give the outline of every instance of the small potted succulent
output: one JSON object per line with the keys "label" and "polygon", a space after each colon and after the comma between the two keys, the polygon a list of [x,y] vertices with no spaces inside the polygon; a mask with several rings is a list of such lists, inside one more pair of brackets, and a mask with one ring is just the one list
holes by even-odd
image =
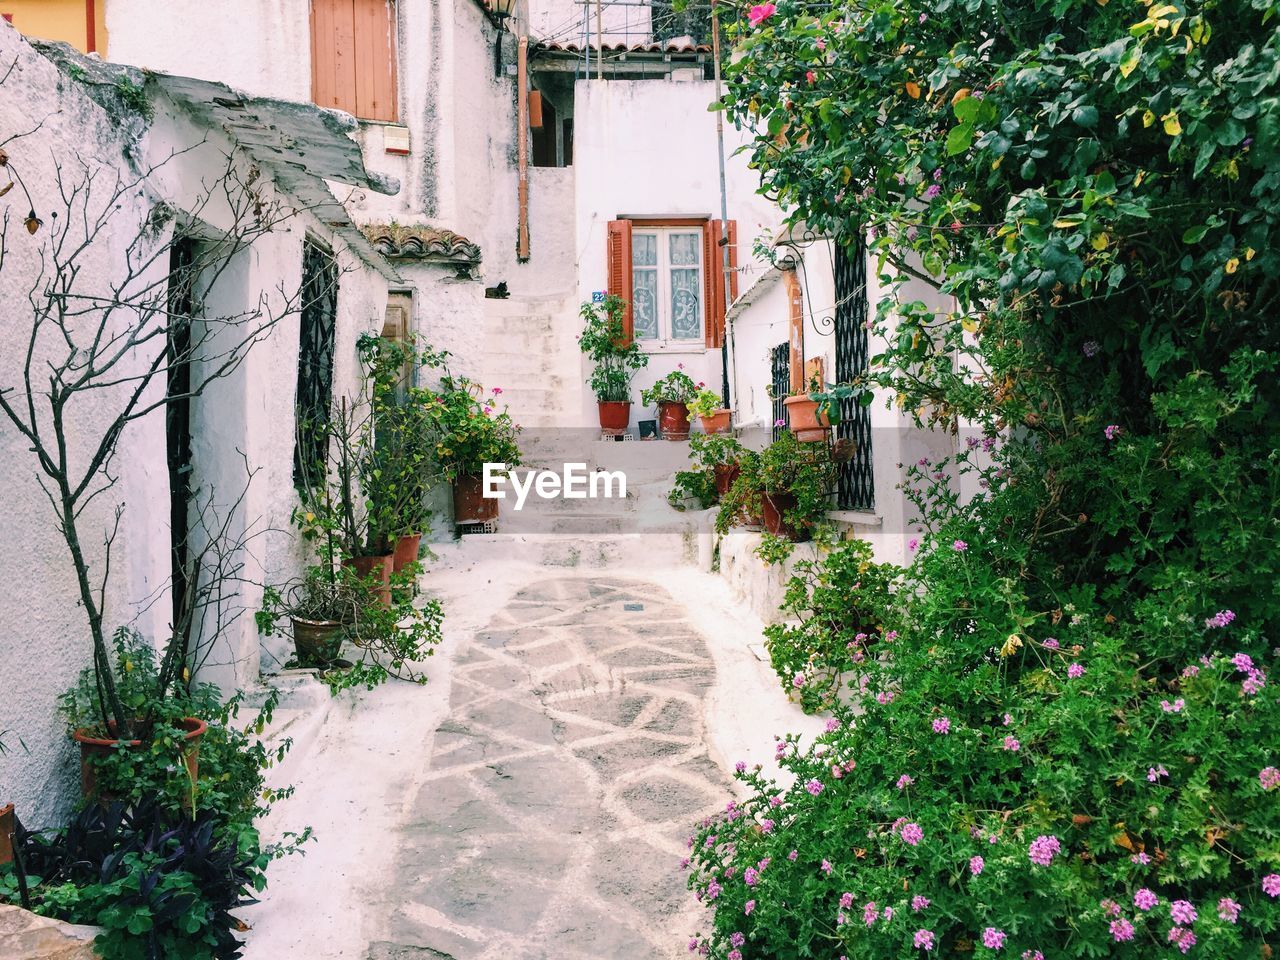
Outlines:
{"label": "small potted succulent", "polygon": [[678,369],[667,374],[641,393],[642,403],[647,406],[656,404],[659,412],[659,424],[662,437],[668,440],[687,440],[689,436],[689,413],[688,404],[694,399],[702,385],[694,382],[683,370],[683,364],[679,364]]}
{"label": "small potted succulent", "polygon": [[584,303],[579,312],[585,326],[577,341],[594,366],[588,382],[597,399],[599,420],[602,433],[607,436],[619,436],[625,433],[630,422],[631,386],[635,371],[647,366],[649,358],[634,340],[626,336],[623,320],[627,305],[625,299],[609,294],[601,304]]}
{"label": "small potted succulent", "polygon": [[816,375],[811,376],[804,389],[783,400],[786,410],[789,429],[801,443],[807,443],[825,440],[831,427],[827,404],[814,396],[823,392],[824,388],[820,377]]}
{"label": "small potted succulent", "polygon": [[760,454],[759,481],[762,497],[762,519],[767,533],[796,542],[809,540],[814,526],[824,517],[829,505],[829,496],[834,484],[834,466],[824,446],[817,450],[803,448],[797,435],[789,432],[783,434]]}
{"label": "small potted succulent", "polygon": [[269,587],[264,591],[263,608],[255,614],[257,625],[264,635],[274,634],[281,616],[289,618],[297,660],[304,666],[324,667],[338,660],[343,641],[357,620],[362,609],[371,602],[358,574],[353,568],[322,562],[309,567],[301,580],[284,587]]}
{"label": "small potted succulent", "polygon": [[709,435],[727,433],[730,428],[730,410],[721,406],[722,395],[702,386],[688,406],[690,423],[696,415],[699,419],[704,433]]}

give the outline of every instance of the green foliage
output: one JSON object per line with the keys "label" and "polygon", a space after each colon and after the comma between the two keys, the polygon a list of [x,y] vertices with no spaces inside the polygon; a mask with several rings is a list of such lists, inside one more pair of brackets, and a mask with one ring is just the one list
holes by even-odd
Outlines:
{"label": "green foliage", "polygon": [[702,509],[706,509],[714,505],[719,500],[716,488],[714,475],[710,468],[698,468],[693,470],[677,471],[673,478],[673,486],[668,495],[668,503],[676,509],[684,511],[686,500],[696,500]]}
{"label": "green foliage", "polygon": [[826,443],[800,443],[790,431],[785,431],[760,454],[759,482],[761,491],[773,495],[788,495],[795,498],[795,505],[784,512],[784,521],[795,530],[803,532],[810,531],[822,521],[831,505],[830,496],[835,484],[835,469]]}
{"label": "green foliage", "polygon": [[502,388],[493,388],[487,396],[482,386],[466,378],[445,375],[438,389],[422,391],[422,403],[437,435],[434,453],[442,467],[445,478],[452,482],[463,476],[475,476],[481,474],[484,463],[503,463],[510,467],[518,466],[521,461],[517,440],[520,430],[504,407],[500,412],[497,407]]}
{"label": "green foliage", "polygon": [[[839,4],[819,11],[783,2],[772,16],[732,28],[742,54],[729,65],[729,114],[755,128],[753,159],[768,188],[815,230],[867,229],[874,267],[885,285],[874,328],[885,344],[866,381],[888,388],[921,423],[955,431],[976,424],[952,462],[918,464],[907,489],[921,516],[916,558],[879,616],[877,653],[847,667],[862,716],[836,699],[828,731],[811,743],[781,742],[786,782],[743,771],[748,797],[695,836],[693,885],[715,909],[705,947],[713,958],[1064,957],[1198,956],[1222,960],[1270,955],[1280,928],[1280,811],[1274,731],[1280,707],[1269,685],[1280,623],[1277,296],[1280,169],[1280,5],[1264,0],[1142,5],[1075,0],[908,0],[890,5]],[[898,300],[894,275],[933,284],[955,311]],[[800,653],[833,649],[839,631],[819,626],[794,641]],[[951,477],[982,492],[963,501]]]}
{"label": "green foliage", "polygon": [[626,336],[623,319],[627,305],[625,300],[610,293],[601,304],[586,302],[581,305],[580,316],[585,326],[578,340],[581,349],[594,364],[588,384],[600,402],[626,402],[631,400],[630,389],[634,371],[648,365],[649,356],[641,351],[639,344]]}
{"label": "green foliage", "polygon": [[688,418],[691,423],[695,417],[711,416],[723,409],[722,396],[717,392],[704,387],[699,389],[693,398],[688,404]]}
{"label": "green foliage", "polygon": [[691,459],[700,467],[726,466],[739,463],[746,451],[742,444],[729,433],[721,434],[694,434],[690,436],[689,445]]}
{"label": "green foliage", "polygon": [[694,399],[702,385],[693,381],[682,369],[683,364],[679,364],[680,369],[672,371],[654,383],[652,387],[641,391],[642,402],[646,407],[663,402],[688,403]]}
{"label": "green foliage", "polygon": [[784,687],[808,712],[833,708],[845,677],[875,651],[881,640],[881,625],[901,571],[893,565],[874,563],[869,543],[857,539],[839,542],[816,560],[798,560],[787,586],[781,610],[787,620],[765,627],[766,649]]}
{"label": "green foliage", "polygon": [[715,467],[739,463],[746,449],[730,434],[692,434],[689,442],[692,470],[678,471],[673,478],[673,487],[668,496],[668,502],[676,509],[683,510],[685,500],[696,499],[704,510],[720,501],[715,482]]}
{"label": "green foliage", "polygon": [[727,494],[721,499],[715,522],[716,532],[723,535],[733,526],[758,525],[761,517],[762,501],[761,495],[763,490],[760,477],[760,454],[754,451],[744,450],[738,460],[740,473],[731,485]]}

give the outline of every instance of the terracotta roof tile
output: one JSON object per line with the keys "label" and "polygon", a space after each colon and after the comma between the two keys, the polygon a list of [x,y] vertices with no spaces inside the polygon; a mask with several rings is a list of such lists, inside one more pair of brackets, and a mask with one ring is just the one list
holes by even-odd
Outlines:
{"label": "terracotta roof tile", "polygon": [[374,248],[384,256],[393,260],[414,260],[459,263],[479,263],[481,259],[480,247],[466,238],[448,229],[424,225],[411,225],[377,223],[364,225],[361,230]]}

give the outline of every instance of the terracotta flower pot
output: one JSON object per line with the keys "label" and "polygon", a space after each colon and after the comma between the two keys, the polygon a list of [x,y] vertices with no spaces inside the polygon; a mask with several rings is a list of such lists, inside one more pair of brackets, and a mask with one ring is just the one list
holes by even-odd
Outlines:
{"label": "terracotta flower pot", "polygon": [[354,557],[343,560],[343,565],[355,569],[359,577],[363,580],[373,579],[371,591],[383,605],[389,605],[391,598],[390,583],[393,561],[393,554],[372,556]]}
{"label": "terracotta flower pot", "polygon": [[659,423],[662,438],[666,440],[688,440],[690,429],[688,407],[686,403],[660,401],[658,405],[659,411]]}
{"label": "terracotta flower pot", "polygon": [[496,520],[499,513],[499,500],[495,498],[486,498],[482,496],[483,482],[479,475],[473,476],[461,476],[456,479],[453,486],[454,522],[458,524],[471,523],[479,523]]}
{"label": "terracotta flower pot", "polygon": [[700,416],[700,421],[705,434],[720,434],[729,432],[731,411],[727,409],[722,409],[709,416]]}
{"label": "terracotta flower pot", "polygon": [[0,809],[0,866],[13,860],[13,835],[15,828],[14,804],[10,804]]}
{"label": "terracotta flower pot", "polygon": [[[124,743],[128,748],[139,748],[144,743],[140,740],[122,741],[118,739],[94,737],[86,727],[73,730],[73,739],[80,744],[82,792],[86,799],[96,795],[96,774],[92,759],[104,757]],[[179,726],[184,732],[184,758],[190,779],[195,780],[198,775],[198,761],[199,741],[209,726],[205,721],[189,716],[180,721]],[[108,725],[108,731],[115,734],[116,724],[112,720]],[[102,799],[111,799],[108,795],[103,795]]]}
{"label": "terracotta flower pot", "polygon": [[786,493],[771,493],[765,492],[762,496],[762,518],[764,529],[772,535],[783,537],[793,542],[803,542],[809,540],[810,532],[806,529],[799,529],[786,521],[785,514],[796,506],[796,500],[793,495]]}
{"label": "terracotta flower pot", "polygon": [[392,570],[397,573],[410,564],[417,561],[419,553],[422,533],[403,535],[397,540],[393,554]]}
{"label": "terracotta flower pot", "polygon": [[315,621],[291,617],[295,651],[301,663],[313,665],[329,664],[337,659],[342,643],[342,624],[335,621]]}
{"label": "terracotta flower pot", "polygon": [[619,436],[626,433],[630,420],[631,401],[598,401],[599,424],[603,434],[609,436]]}
{"label": "terracotta flower pot", "polygon": [[784,400],[790,430],[800,442],[817,442],[825,439],[831,425],[827,415],[818,411],[819,403],[804,395],[789,397]]}
{"label": "terracotta flower pot", "polygon": [[723,497],[728,494],[729,490],[741,472],[739,463],[721,464],[714,465],[713,470],[715,486],[719,496]]}

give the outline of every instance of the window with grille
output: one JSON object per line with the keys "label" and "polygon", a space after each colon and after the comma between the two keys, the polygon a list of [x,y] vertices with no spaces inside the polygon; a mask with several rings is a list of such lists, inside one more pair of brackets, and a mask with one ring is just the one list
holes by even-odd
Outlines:
{"label": "window with grille", "polygon": [[[866,251],[862,236],[835,243],[835,295],[836,381],[847,383],[867,372],[869,361],[867,327],[868,305],[866,275]],[[839,465],[837,480],[837,502],[840,509],[869,510],[874,509],[874,493],[870,412],[858,396],[841,399],[841,415],[836,435],[839,439],[853,446],[853,456]]]}
{"label": "window with grille", "polygon": [[788,340],[771,349],[772,405],[773,411],[772,440],[777,441],[786,429],[785,423],[786,415],[784,402],[791,392],[791,345]]}
{"label": "window with grille", "polygon": [[328,450],[328,433],[332,400],[338,282],[337,266],[330,252],[309,238],[304,245],[302,293],[296,400],[296,439],[294,459],[294,481],[301,488],[312,486],[323,478]]}

